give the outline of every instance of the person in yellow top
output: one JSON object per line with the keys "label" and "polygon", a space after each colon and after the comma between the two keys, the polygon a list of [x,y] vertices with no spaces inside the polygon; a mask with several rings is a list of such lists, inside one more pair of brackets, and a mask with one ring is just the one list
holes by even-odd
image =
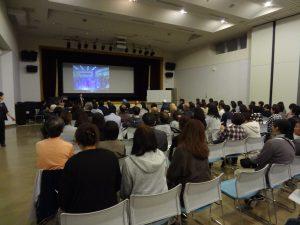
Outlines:
{"label": "person in yellow top", "polygon": [[45,124],[45,130],[47,134],[48,138],[37,143],[36,142],[37,164],[37,169],[50,170],[63,169],[67,161],[74,153],[73,145],[63,140],[60,136],[62,132],[64,127],[64,123],[62,119],[58,117],[50,118]]}

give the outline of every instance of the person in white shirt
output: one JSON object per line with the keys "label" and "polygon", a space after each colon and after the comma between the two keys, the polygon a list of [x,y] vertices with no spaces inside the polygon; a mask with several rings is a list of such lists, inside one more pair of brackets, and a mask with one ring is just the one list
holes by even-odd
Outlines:
{"label": "person in white shirt", "polygon": [[261,137],[260,130],[260,126],[258,122],[254,120],[251,119],[251,113],[249,112],[245,113],[243,113],[243,114],[245,121],[241,126],[245,131],[247,135],[247,137],[253,138],[257,138]]}
{"label": "person in white shirt", "polygon": [[113,121],[117,123],[120,130],[121,130],[121,117],[116,115],[116,107],[114,105],[110,105],[108,109],[108,115],[107,115],[103,118],[105,118],[105,121]]}
{"label": "person in white shirt", "polygon": [[71,112],[65,111],[64,110],[61,114],[61,118],[63,119],[65,126],[64,125],[63,131],[60,136],[62,139],[68,142],[73,143],[75,139],[74,137],[76,132],[77,128],[71,125],[72,117],[72,116]]}
{"label": "person in white shirt", "polygon": [[213,143],[218,141],[219,137],[219,133],[221,126],[221,122],[220,117],[217,106],[215,104],[211,103],[209,106],[208,113],[205,120],[206,120],[207,128],[206,126],[207,137],[208,141]]}

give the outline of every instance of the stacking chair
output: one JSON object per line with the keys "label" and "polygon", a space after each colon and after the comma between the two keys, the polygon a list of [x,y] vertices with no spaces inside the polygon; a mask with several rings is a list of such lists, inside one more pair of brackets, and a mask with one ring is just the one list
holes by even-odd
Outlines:
{"label": "stacking chair", "polygon": [[295,156],[295,158],[292,164],[290,164],[290,172],[291,178],[298,180],[300,180],[300,156]]}
{"label": "stacking chair", "polygon": [[265,136],[261,136],[263,137],[255,138],[248,137],[246,141],[246,153],[248,154],[255,153],[259,153],[262,149],[264,145],[264,142]]}
{"label": "stacking chair", "polygon": [[222,160],[222,159],[224,156],[223,150],[224,144],[224,142],[217,144],[210,144],[208,145],[209,151],[209,158],[208,156],[209,163],[212,163]]}
{"label": "stacking chair", "polygon": [[60,215],[60,219],[61,225],[129,225],[129,220],[127,210],[128,212],[128,200],[124,200],[124,201],[110,208],[95,212],[88,213],[76,214],[63,213]]}
{"label": "stacking chair", "polygon": [[277,206],[279,206],[289,211],[290,212],[294,211],[296,207],[295,203],[293,201],[293,207],[291,208],[285,204],[276,200],[274,196],[274,191],[275,189],[279,189],[283,187],[286,181],[290,180],[291,176],[290,171],[290,165],[276,164],[272,164],[268,173],[268,177],[269,187],[271,194],[271,200],[273,204],[275,218],[276,220],[276,225],[277,223]]}
{"label": "stacking chair", "polygon": [[225,161],[226,163],[226,159],[230,158],[237,157],[240,155],[242,155],[246,154],[246,147],[245,143],[247,139],[242,139],[244,140],[226,140],[224,146],[223,150],[224,152]]}
{"label": "stacking chair", "polygon": [[159,223],[163,224],[167,222],[170,217],[178,216],[180,224],[181,224],[180,216],[181,212],[180,199],[181,185],[179,185],[174,188],[164,193],[152,195],[130,195],[130,217],[131,225],[143,225],[156,222],[155,224],[159,224]]}
{"label": "stacking chair", "polygon": [[240,174],[236,175],[236,177],[232,179],[221,182],[221,190],[223,194],[234,200],[234,204],[237,209],[242,213],[244,213],[249,216],[261,222],[268,224],[271,222],[271,217],[269,205],[268,204],[268,209],[269,221],[247,210],[242,208],[239,201],[242,200],[249,199],[257,194],[262,191],[266,194],[267,183],[266,182],[266,175],[268,166],[265,166],[264,168],[258,171],[241,172]]}
{"label": "stacking chair", "polygon": [[[206,182],[198,183],[188,183],[186,184],[183,197],[185,209],[184,207],[183,212],[192,214],[193,219],[200,223],[200,222],[195,219],[194,214],[195,212],[199,212],[209,207],[210,209],[210,219],[215,222],[221,225],[224,224],[223,210],[221,190],[220,184],[220,180],[223,175],[224,174],[220,174],[219,176],[212,180]],[[212,217],[212,207],[213,203],[219,204],[221,208],[222,218],[222,223]]]}

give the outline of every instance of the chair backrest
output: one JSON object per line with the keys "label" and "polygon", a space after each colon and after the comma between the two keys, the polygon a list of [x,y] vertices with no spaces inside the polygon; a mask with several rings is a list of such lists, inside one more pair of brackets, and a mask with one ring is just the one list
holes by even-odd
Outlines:
{"label": "chair backrest", "polygon": [[142,225],[154,222],[168,218],[173,216],[180,215],[181,213],[180,199],[179,198],[181,190],[181,185],[179,185],[174,188],[164,193],[153,195],[130,195],[130,213],[131,225]]}
{"label": "chair backrest", "polygon": [[219,176],[212,180],[206,182],[196,183],[188,183],[186,184],[183,197],[185,209],[187,213],[189,213],[195,210],[206,206],[218,201],[222,199],[221,195],[220,184],[220,180],[223,174],[223,173],[219,175]]}
{"label": "chair backrest", "polygon": [[291,178],[290,173],[290,165],[276,164],[272,164],[268,173],[268,177],[269,185],[272,189],[273,188],[282,184],[286,181],[287,181]]}
{"label": "chair backrest", "polygon": [[127,139],[131,139],[135,136],[134,135],[136,128],[130,127],[128,127],[127,130]]}
{"label": "chair backrest", "polygon": [[297,175],[300,175],[300,156],[295,156],[294,161],[293,161],[291,165],[290,163],[290,169],[291,177],[293,177]]}
{"label": "chair backrest", "polygon": [[60,215],[60,219],[61,225],[115,225],[129,225],[128,210],[128,200],[126,200],[110,208],[95,212],[79,214],[75,214],[63,213]]}
{"label": "chair backrest", "polygon": [[247,138],[246,143],[246,149],[247,153],[249,153],[253,151],[261,151],[264,145],[264,142],[265,136],[261,136],[263,137],[254,138],[250,138],[252,137]]}
{"label": "chair backrest", "polygon": [[126,156],[130,155],[132,150],[133,143],[133,139],[124,139],[122,140],[125,146]]}
{"label": "chair backrest", "polygon": [[249,195],[261,190],[265,189],[267,187],[266,182],[266,175],[268,167],[268,165],[262,169],[257,171],[241,172],[236,178],[236,183],[237,197],[240,197]]}
{"label": "chair backrest", "polygon": [[224,142],[217,144],[210,144],[208,145],[209,151],[209,159],[213,159],[220,158],[224,157],[223,146],[224,148]]}
{"label": "chair backrest", "polygon": [[246,139],[242,139],[244,140],[226,140],[224,146],[224,156],[235,154],[242,154],[246,153],[246,148],[245,143]]}

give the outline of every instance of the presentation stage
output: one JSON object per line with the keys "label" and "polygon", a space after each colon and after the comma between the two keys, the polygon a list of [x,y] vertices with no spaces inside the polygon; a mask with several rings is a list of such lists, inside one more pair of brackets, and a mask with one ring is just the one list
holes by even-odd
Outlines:
{"label": "presentation stage", "polygon": [[63,63],[63,92],[66,93],[134,93],[134,71],[132,67],[122,67],[102,65],[72,64],[74,63]]}

